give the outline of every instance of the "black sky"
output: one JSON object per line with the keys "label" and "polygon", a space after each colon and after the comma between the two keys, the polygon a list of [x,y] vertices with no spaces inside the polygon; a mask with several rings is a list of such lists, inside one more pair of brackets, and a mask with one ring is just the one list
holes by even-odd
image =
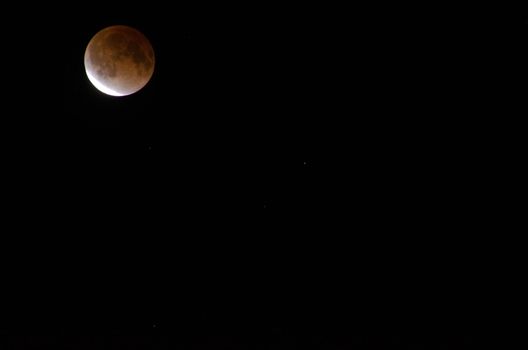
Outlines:
{"label": "black sky", "polygon": [[[11,13],[21,24],[17,35],[6,35],[7,60],[24,68],[6,72],[13,93],[1,94],[7,104],[2,133],[5,211],[4,282],[0,333],[0,348],[108,349],[231,348],[236,349],[377,348],[471,348],[486,328],[481,282],[493,270],[488,233],[504,229],[504,207],[497,208],[505,173],[519,174],[514,161],[521,143],[515,113],[506,111],[504,99],[520,101],[524,87],[513,94],[489,92],[504,72],[500,66],[526,76],[526,70],[515,70],[502,63],[512,57],[517,68],[527,53],[514,44],[527,38],[522,18],[509,27],[473,14],[444,16],[427,8],[403,22],[389,8],[342,10],[304,6],[217,5],[159,2],[138,5],[107,1],[87,4],[41,5]],[[82,59],[86,45],[98,30],[117,23],[136,27],[149,38],[157,55],[154,77],[142,91],[120,99],[100,94],[86,78]]]}

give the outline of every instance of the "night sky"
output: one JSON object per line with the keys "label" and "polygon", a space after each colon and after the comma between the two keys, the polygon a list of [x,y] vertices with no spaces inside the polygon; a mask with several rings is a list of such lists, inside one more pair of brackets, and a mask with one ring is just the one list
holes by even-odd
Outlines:
{"label": "night sky", "polygon": [[[478,282],[494,269],[488,258],[492,242],[481,233],[505,228],[495,205],[500,194],[491,180],[501,177],[497,169],[512,169],[513,154],[501,151],[515,148],[518,138],[504,136],[512,130],[497,122],[500,100],[487,98],[481,70],[500,59],[489,47],[507,47],[528,34],[524,20],[511,28],[501,27],[510,41],[503,41],[487,22],[460,15],[448,22],[431,12],[403,23],[391,17],[392,9],[369,11],[358,7],[352,12],[293,6],[206,5],[153,1],[139,5],[93,0],[90,4],[41,5],[12,13],[26,25],[18,35],[7,36],[5,44],[23,69],[6,71],[14,93],[1,95],[9,107],[3,120],[4,222],[0,349],[461,349],[472,348],[483,331],[482,321],[490,310],[481,307],[484,298]],[[137,28],[149,39],[156,54],[155,74],[145,88],[133,95],[117,98],[102,94],[88,82],[83,63],[85,46],[97,31],[117,23]],[[521,60],[528,53],[504,51]]]}

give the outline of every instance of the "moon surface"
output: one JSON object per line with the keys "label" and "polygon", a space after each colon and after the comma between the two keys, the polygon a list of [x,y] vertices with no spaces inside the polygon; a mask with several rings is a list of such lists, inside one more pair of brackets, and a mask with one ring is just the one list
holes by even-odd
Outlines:
{"label": "moon surface", "polygon": [[84,59],[85,70],[89,80],[99,91],[112,96],[124,96],[132,94],[142,89],[152,77],[154,71],[155,59],[153,48],[148,40],[142,33],[135,29],[124,25],[116,25],[100,30],[89,42],[85,52]]}

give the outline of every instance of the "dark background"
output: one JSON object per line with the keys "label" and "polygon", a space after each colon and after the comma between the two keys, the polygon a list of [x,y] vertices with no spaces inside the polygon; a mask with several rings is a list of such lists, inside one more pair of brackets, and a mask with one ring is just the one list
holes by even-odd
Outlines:
{"label": "dark background", "polygon": [[[232,348],[236,349],[471,348],[478,340],[489,341],[490,316],[497,308],[488,294],[495,275],[507,286],[512,269],[505,273],[500,264],[515,265],[519,255],[507,254],[509,247],[500,245],[496,235],[505,231],[517,209],[505,198],[521,168],[515,160],[523,146],[517,114],[526,88],[502,90],[512,86],[511,77],[527,74],[519,68],[527,52],[517,44],[527,37],[523,16],[509,21],[486,19],[475,12],[449,13],[423,8],[418,17],[403,9],[355,7],[353,11],[305,6],[206,5],[153,2],[142,5],[108,2],[79,5],[37,5],[5,13],[20,24],[6,28],[5,73],[9,82],[2,131],[4,185],[1,338],[3,348],[104,349]],[[86,45],[98,30],[117,23],[139,28],[150,40],[157,56],[154,77],[142,91],[120,99],[100,94],[85,77],[83,58]]]}

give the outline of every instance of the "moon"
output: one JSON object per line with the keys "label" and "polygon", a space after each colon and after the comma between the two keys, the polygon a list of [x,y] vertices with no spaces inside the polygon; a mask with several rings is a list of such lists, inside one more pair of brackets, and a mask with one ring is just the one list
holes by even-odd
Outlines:
{"label": "moon", "polygon": [[154,72],[155,58],[153,49],[148,39],[140,32],[134,28],[122,25],[115,25],[103,29],[94,35],[87,46],[84,57],[85,70],[89,80],[99,91],[112,96],[124,96],[132,94],[142,89],[150,80]]}

